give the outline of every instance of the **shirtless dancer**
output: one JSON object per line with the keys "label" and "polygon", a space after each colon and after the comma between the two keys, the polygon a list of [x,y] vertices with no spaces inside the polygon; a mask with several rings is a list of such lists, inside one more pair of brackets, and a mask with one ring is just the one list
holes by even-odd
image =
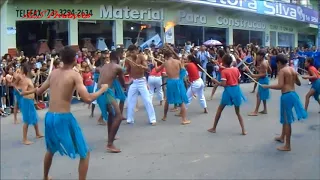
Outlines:
{"label": "shirtless dancer", "polygon": [[298,120],[307,118],[307,113],[302,105],[302,104],[298,95],[295,91],[295,83],[299,86],[301,85],[300,81],[298,77],[298,73],[292,68],[287,65],[288,61],[287,57],[283,54],[276,55],[276,62],[279,69],[280,69],[278,79],[278,83],[274,85],[262,85],[263,88],[268,88],[277,90],[281,90],[282,94],[280,100],[280,122],[282,125],[282,132],[280,137],[276,137],[275,140],[281,142],[281,143],[285,142],[285,145],[277,148],[280,151],[291,151],[291,124],[295,121],[294,117],[293,110],[294,109]]}
{"label": "shirtless dancer", "polygon": [[154,108],[151,99],[149,91],[147,87],[147,82],[145,77],[145,73],[148,69],[147,63],[145,58],[142,54],[138,54],[138,48],[134,45],[130,45],[128,48],[127,58],[126,63],[127,71],[132,79],[133,79],[133,83],[130,86],[128,91],[127,102],[128,102],[127,109],[127,123],[129,124],[133,124],[134,122],[134,110],[137,103],[137,98],[140,93],[141,96],[144,104],[146,108],[147,114],[148,112],[149,123],[152,125],[156,125],[156,118]]}
{"label": "shirtless dancer", "polygon": [[66,155],[75,160],[77,154],[80,156],[79,169],[78,167],[79,175],[79,179],[86,179],[87,172],[89,164],[89,159],[90,155],[89,148],[78,124],[77,121],[70,111],[71,109],[71,102],[74,91],[77,90],[83,101],[90,103],[107,90],[108,85],[103,84],[98,92],[90,94],[88,93],[86,88],[84,85],[80,74],[74,71],[73,68],[76,63],[76,52],[71,47],[67,46],[59,53],[64,64],[62,68],[57,69],[53,71],[39,89],[35,89],[27,93],[33,93],[35,92],[39,95],[43,94],[50,87],[50,94],[49,109],[45,117],[45,135],[47,151],[44,158],[44,179],[51,179],[48,175],[54,154],[58,151],[62,155]]}
{"label": "shirtless dancer", "polygon": [[[259,50],[259,51],[256,56],[256,59],[258,67],[258,68],[255,69],[258,71],[258,74],[251,74],[252,77],[258,79],[258,82],[263,85],[269,85],[269,80],[267,72],[269,67],[267,60],[265,60],[265,53],[263,50]],[[267,102],[266,102],[270,97],[270,91],[269,89],[265,89],[260,86],[258,88],[256,106],[254,112],[250,113],[249,116],[258,116],[258,113],[261,101],[263,101],[263,105],[264,107],[263,111],[259,112],[262,114],[267,114]]]}
{"label": "shirtless dancer", "polygon": [[17,119],[18,108],[19,110],[21,107],[21,102],[22,96],[21,96],[19,91],[18,90],[22,91],[21,90],[21,83],[22,83],[20,75],[20,69],[17,69],[15,73],[14,71],[13,77],[14,81],[13,81],[15,89],[14,90],[15,101],[14,110],[14,124],[19,124],[20,122],[21,121]]}
{"label": "shirtless dancer", "polygon": [[185,86],[183,80],[180,79],[180,71],[182,70],[183,66],[180,60],[175,59],[171,56],[175,55],[177,59],[178,57],[174,51],[168,46],[170,45],[166,45],[163,49],[163,53],[166,60],[161,66],[157,67],[156,71],[159,72],[164,68],[166,69],[166,73],[168,77],[166,86],[167,90],[166,92],[167,96],[166,95],[167,98],[164,107],[164,115],[162,119],[164,121],[166,120],[167,116],[168,108],[169,104],[181,104],[181,109],[180,113],[182,118],[181,124],[184,125],[189,124],[192,122],[186,119],[186,106],[189,102],[186,92]]}
{"label": "shirtless dancer", "polygon": [[[115,147],[113,143],[115,139],[116,134],[118,130],[122,120],[122,115],[119,107],[116,100],[115,91],[118,89],[121,88],[119,84],[116,84],[113,82],[119,80],[122,86],[124,86],[124,77],[122,68],[119,64],[119,60],[116,52],[112,52],[110,56],[111,58],[111,62],[106,64],[100,68],[100,77],[98,83],[98,90],[102,84],[107,84],[110,88],[99,97],[97,100],[99,106],[104,120],[108,122],[108,138],[107,151],[113,153],[117,153],[122,152]],[[113,87],[115,90],[110,89],[113,86],[117,86],[117,87]]]}

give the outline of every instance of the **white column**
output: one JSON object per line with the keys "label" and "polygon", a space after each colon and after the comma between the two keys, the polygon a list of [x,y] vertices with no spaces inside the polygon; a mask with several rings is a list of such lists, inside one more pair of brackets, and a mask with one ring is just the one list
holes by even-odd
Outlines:
{"label": "white column", "polygon": [[6,38],[7,22],[7,3],[8,1],[6,0],[1,7],[0,12],[0,27],[1,25],[0,32],[0,55],[2,56],[8,52],[8,46]]}
{"label": "white column", "polygon": [[228,45],[233,45],[233,29],[234,28],[230,27],[226,29],[227,33],[226,34],[227,38],[226,36],[226,45],[230,46]]}
{"label": "white column", "polygon": [[78,39],[78,20],[76,19],[71,19],[70,21],[69,19],[68,30],[68,45],[73,45],[71,46],[77,45],[79,44]]}
{"label": "white column", "polygon": [[113,38],[113,42],[115,43],[115,46],[124,44],[123,37],[123,20],[115,20],[114,22],[112,31],[113,35],[112,34]]}

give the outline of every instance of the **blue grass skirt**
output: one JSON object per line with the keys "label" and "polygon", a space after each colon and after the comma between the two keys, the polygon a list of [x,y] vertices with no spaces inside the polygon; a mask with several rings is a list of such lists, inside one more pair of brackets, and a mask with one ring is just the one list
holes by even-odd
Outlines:
{"label": "blue grass skirt", "polygon": [[89,93],[93,93],[94,85],[95,84],[88,86],[86,86],[86,88],[88,92]]}
{"label": "blue grass skirt", "polygon": [[188,98],[186,94],[186,89],[183,80],[179,79],[172,79],[168,78],[167,81],[166,87],[167,89],[166,94],[167,100],[169,104],[181,104],[183,103],[188,104]]}
{"label": "blue grass skirt", "polygon": [[223,92],[222,97],[220,104],[223,105],[231,106],[233,105],[238,107],[243,103],[241,102],[246,101],[246,99],[241,90],[239,85],[235,85],[237,86],[229,86],[225,87]]}
{"label": "blue grass skirt", "polygon": [[[270,97],[270,90],[266,88],[262,88],[261,86],[258,86],[258,93],[261,101],[262,100],[268,100]],[[268,85],[269,83],[269,78],[267,77],[263,77],[265,78],[259,78],[258,82],[263,85]]]}
{"label": "blue grass skirt", "polygon": [[82,158],[86,158],[88,151],[89,153],[89,148],[83,135],[82,131],[77,122],[74,116],[70,113],[59,113],[47,112],[45,116],[45,138],[47,150],[52,153],[59,152],[62,156],[66,155],[75,160],[77,154]]}
{"label": "blue grass skirt", "polygon": [[114,79],[116,80],[113,80],[112,87],[114,90],[114,92],[115,98],[120,100],[121,101],[125,101],[126,97],[125,92],[124,92],[122,87],[118,79]]}
{"label": "blue grass skirt", "polygon": [[311,88],[315,90],[315,94],[313,95],[315,100],[318,101],[319,101],[320,91],[320,79],[318,79],[312,83],[312,87]]}
{"label": "blue grass skirt", "polygon": [[181,81],[182,79],[182,82],[187,75],[187,73],[186,69],[182,68],[181,70],[180,68],[179,77]]}
{"label": "blue grass skirt", "polygon": [[[102,116],[105,121],[108,121],[108,114],[109,116],[108,110],[108,106],[111,105],[113,116],[115,115],[114,107],[112,105],[112,101],[115,100],[115,96],[113,91],[109,88],[108,88],[106,92],[105,92],[97,98],[97,104],[98,104],[101,111]],[[98,89],[98,87],[96,91],[100,90]]]}
{"label": "blue grass skirt", "polygon": [[39,118],[34,105],[34,101],[35,100],[22,97],[20,102],[21,104],[20,109],[22,113],[22,118],[24,123],[28,125],[34,125],[38,123]]}
{"label": "blue grass skirt", "polygon": [[[20,91],[19,93],[15,88],[14,91],[15,100],[18,106],[22,105],[21,104],[21,99],[24,98],[20,95]],[[21,90],[20,88],[19,91]]]}
{"label": "blue grass skirt", "polygon": [[292,109],[294,108],[297,117],[295,117],[299,120],[307,118],[307,113],[303,107],[299,97],[297,93],[295,92],[286,92],[288,93],[283,93],[280,98],[280,123],[283,124],[290,124],[294,122],[295,120],[295,118]]}

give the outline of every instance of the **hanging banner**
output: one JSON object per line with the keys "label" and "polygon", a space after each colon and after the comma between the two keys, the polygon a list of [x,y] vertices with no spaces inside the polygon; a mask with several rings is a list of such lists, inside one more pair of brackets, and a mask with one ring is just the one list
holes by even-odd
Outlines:
{"label": "hanging banner", "polygon": [[157,48],[162,46],[163,44],[161,39],[159,35],[160,34],[157,34],[142,44],[140,46],[141,49],[144,49],[150,47],[151,44],[154,44],[156,47]]}

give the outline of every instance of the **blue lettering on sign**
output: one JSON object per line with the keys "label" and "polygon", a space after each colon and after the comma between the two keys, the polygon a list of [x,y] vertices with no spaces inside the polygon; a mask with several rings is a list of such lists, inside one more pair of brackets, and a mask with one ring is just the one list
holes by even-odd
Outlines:
{"label": "blue lettering on sign", "polygon": [[319,13],[315,10],[293,4],[284,3],[278,2],[273,2],[262,0],[174,0],[181,2],[186,2],[198,4],[210,5],[214,6],[241,10],[246,11],[254,12],[265,15],[277,16],[296,20],[310,23],[314,24],[318,24],[319,20]]}

